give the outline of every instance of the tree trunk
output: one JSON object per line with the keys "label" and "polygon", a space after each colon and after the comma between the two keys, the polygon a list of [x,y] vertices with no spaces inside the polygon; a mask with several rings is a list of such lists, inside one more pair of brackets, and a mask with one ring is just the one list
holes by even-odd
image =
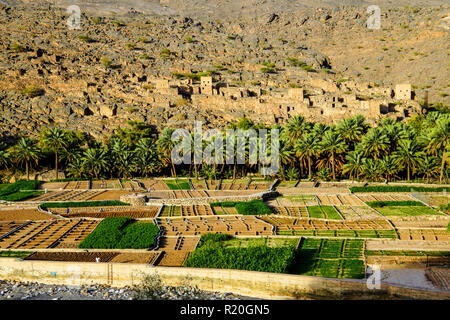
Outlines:
{"label": "tree trunk", "polygon": [[171,162],[172,166],[173,173],[172,171],[173,178],[174,176],[176,179],[176,170],[175,166],[173,162]]}
{"label": "tree trunk", "polygon": [[410,181],[410,167],[411,166],[407,165],[407,180]]}
{"label": "tree trunk", "polygon": [[55,179],[58,180],[58,153],[59,152],[55,151]]}
{"label": "tree trunk", "polygon": [[26,161],[26,171],[27,179],[29,182],[29,168],[28,161]]}
{"label": "tree trunk", "polygon": [[308,156],[308,172],[309,180],[313,179],[312,178],[311,163],[311,156]]}
{"label": "tree trunk", "polygon": [[440,177],[440,183],[442,183],[444,170],[445,164],[445,150],[444,148],[443,153],[441,166]]}
{"label": "tree trunk", "polygon": [[194,164],[194,169],[196,178],[198,181],[198,175],[197,164]]}
{"label": "tree trunk", "polygon": [[331,157],[332,163],[332,168],[333,180],[336,180],[335,173],[335,169],[334,156],[334,152],[332,152],[332,159]]}

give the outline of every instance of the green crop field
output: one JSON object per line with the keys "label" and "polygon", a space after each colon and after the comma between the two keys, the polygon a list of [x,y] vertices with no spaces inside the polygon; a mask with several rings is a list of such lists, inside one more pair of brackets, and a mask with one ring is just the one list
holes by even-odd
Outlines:
{"label": "green crop field", "polygon": [[163,217],[181,216],[181,210],[180,206],[164,206],[163,210],[160,216]]}
{"label": "green crop field", "polygon": [[376,208],[376,210],[385,216],[413,216],[434,215],[442,215],[441,213],[429,207],[423,206],[400,206],[396,207],[392,206],[393,207],[386,207]]}
{"label": "green crop field", "polygon": [[394,207],[405,206],[420,206],[422,207],[426,205],[419,201],[370,201],[365,203],[373,208],[389,207],[396,206]]}
{"label": "green crop field", "polygon": [[79,248],[90,249],[144,249],[152,247],[155,243],[155,239],[159,232],[159,228],[152,223],[146,222],[137,222],[131,218],[126,217],[114,218],[106,218],[79,244]]}
{"label": "green crop field", "polygon": [[189,184],[188,180],[184,179],[165,179],[167,180],[163,180],[169,188],[171,190],[191,190],[190,184]]}
{"label": "green crop field", "polygon": [[84,207],[96,207],[117,206],[130,206],[130,204],[115,200],[107,200],[103,201],[91,201],[69,202],[48,202],[41,204],[42,209],[53,208],[70,208],[75,207],[73,208],[79,207],[77,208]]}
{"label": "green crop field", "polygon": [[41,191],[31,191],[36,190],[39,186],[41,182],[35,180],[27,181],[21,180],[11,184],[4,184],[0,185],[0,200],[9,201],[19,201],[27,199],[38,195],[42,193]]}
{"label": "green crop field", "polygon": [[426,251],[406,250],[366,250],[365,253],[366,256],[422,256],[443,257],[450,257],[450,251]]}
{"label": "green crop field", "polygon": [[342,218],[335,209],[331,206],[308,206],[308,211],[310,215],[310,217],[314,218],[331,219],[335,219],[342,220]]}
{"label": "green crop field", "polygon": [[270,247],[263,244],[254,243],[250,245],[251,241],[242,246],[243,242],[238,242],[231,240],[229,236],[223,235],[211,235],[207,234],[202,236],[198,247],[189,256],[185,263],[185,267],[206,268],[233,269],[281,273],[286,273],[293,260],[295,252],[295,247],[291,245],[287,246],[282,246]]}
{"label": "green crop field", "polygon": [[15,258],[22,259],[26,257],[32,253],[33,252],[19,251],[0,251],[0,257],[3,258],[7,257],[8,258]]}
{"label": "green crop field", "polygon": [[234,238],[222,243],[225,248],[234,247],[245,247],[258,246],[279,247],[284,247],[288,246],[292,247],[296,247],[296,246],[300,238],[242,238]]}
{"label": "green crop field", "polygon": [[289,270],[292,273],[305,275],[326,277],[335,278],[363,278],[365,274],[365,267],[363,259],[363,241],[354,239],[316,239],[308,238],[302,240],[301,246],[296,253],[295,259]]}
{"label": "green crop field", "polygon": [[255,199],[257,200],[253,200],[246,202],[236,202],[232,201],[220,202],[215,202],[210,204],[216,214],[232,214],[233,210],[226,210],[230,208],[235,208],[238,214],[247,215],[262,215],[271,214],[272,210],[261,200]]}
{"label": "green crop field", "polygon": [[354,238],[385,238],[396,239],[397,235],[395,230],[388,230],[314,230],[282,231],[277,232],[280,235],[285,235],[311,237],[331,237]]}

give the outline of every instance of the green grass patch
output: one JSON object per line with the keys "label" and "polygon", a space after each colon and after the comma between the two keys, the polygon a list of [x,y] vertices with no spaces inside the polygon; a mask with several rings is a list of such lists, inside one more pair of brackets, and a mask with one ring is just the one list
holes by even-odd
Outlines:
{"label": "green grass patch", "polygon": [[21,180],[11,184],[3,184],[0,190],[0,197],[6,196],[11,194],[16,193],[22,190],[26,190],[28,191],[37,189],[41,183],[40,181],[35,180],[29,181]]}
{"label": "green grass patch", "polygon": [[210,206],[213,207],[235,207],[238,202],[230,201],[226,201],[222,202],[216,202],[210,203]]}
{"label": "green grass patch", "polygon": [[401,250],[366,250],[365,252],[366,256],[423,256],[444,257],[450,257],[450,251],[431,251]]}
{"label": "green grass patch", "polygon": [[15,258],[22,259],[26,257],[32,253],[33,252],[17,251],[0,251],[0,257],[2,258],[6,257],[7,258]]}
{"label": "green grass patch", "polygon": [[342,220],[342,218],[335,209],[331,206],[308,206],[308,211],[310,215],[312,218],[333,219]]}
{"label": "green grass patch", "polygon": [[0,196],[0,200],[9,201],[21,201],[40,195],[45,191],[20,191],[18,192],[3,196]]}
{"label": "green grass patch", "polygon": [[382,215],[387,216],[412,216],[435,215],[442,215],[441,213],[429,207],[425,206],[400,206],[398,207],[385,207],[377,208],[377,211],[381,213]]}
{"label": "green grass patch", "polygon": [[271,214],[272,210],[262,200],[257,199],[246,202],[235,202],[231,201],[221,202],[216,202],[209,204],[213,207],[231,208],[232,207],[236,208],[238,214],[247,215],[262,215]]}
{"label": "green grass patch", "polygon": [[370,202],[366,202],[370,207],[375,208],[385,207],[394,206],[396,207],[401,206],[425,206],[422,202],[416,201],[372,201]]}
{"label": "green grass patch", "polygon": [[116,200],[107,200],[103,201],[95,201],[73,202],[48,202],[41,204],[42,209],[53,208],[69,208],[76,207],[74,208],[81,207],[95,207],[116,206],[130,206],[130,204],[126,203]]}
{"label": "green grass patch", "polygon": [[396,239],[397,237],[395,230],[287,230],[285,231],[278,231],[278,235],[291,236],[316,237],[326,237],[349,238],[383,238]]}
{"label": "green grass patch", "polygon": [[191,189],[190,185],[186,179],[172,179],[168,180],[163,180],[169,188],[171,190],[189,190]]}
{"label": "green grass patch", "polygon": [[152,247],[159,232],[159,228],[152,223],[136,222],[131,218],[125,217],[113,218],[106,218],[79,244],[79,248],[94,249],[126,249],[130,248],[137,249],[143,249]]}
{"label": "green grass patch", "polygon": [[296,252],[295,258],[294,262],[290,268],[290,272],[297,274],[335,278],[356,278],[360,279],[364,277],[365,273],[365,266],[363,260],[363,247],[364,241],[353,239],[320,239],[308,238],[302,240],[301,246]]}
{"label": "green grass patch", "polygon": [[354,187],[350,187],[350,191],[354,193],[363,192],[368,192],[366,193],[375,192],[411,192],[411,190],[418,192],[441,192],[446,189],[449,189],[445,187],[433,187],[411,186],[368,186],[364,187],[360,186],[356,186]]}
{"label": "green grass patch", "polygon": [[281,273],[286,273],[294,258],[295,247],[291,246],[281,247],[271,247],[256,244],[251,246],[239,247],[235,246],[236,244],[229,246],[226,245],[228,236],[206,235],[201,238],[201,245],[189,255],[189,257],[185,263],[185,267],[231,269]]}
{"label": "green grass patch", "polygon": [[235,207],[239,214],[246,215],[262,215],[271,214],[272,212],[270,208],[261,200],[256,199],[258,200],[254,200],[247,202],[238,202]]}

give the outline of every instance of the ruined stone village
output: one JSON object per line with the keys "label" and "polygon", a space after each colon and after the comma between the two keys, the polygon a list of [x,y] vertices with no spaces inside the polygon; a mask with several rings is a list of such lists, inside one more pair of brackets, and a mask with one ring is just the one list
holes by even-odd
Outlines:
{"label": "ruined stone village", "polygon": [[[206,111],[218,111],[227,112],[240,110],[247,114],[255,114],[260,121],[268,124],[282,122],[296,115],[302,115],[310,121],[334,124],[343,119],[359,114],[363,115],[369,122],[374,123],[383,118],[389,117],[401,121],[411,116],[421,113],[421,106],[415,97],[410,84],[397,84],[395,88],[379,87],[369,84],[361,84],[349,81],[339,83],[320,79],[316,79],[303,88],[289,88],[265,92],[259,87],[253,87],[247,88],[228,85],[226,81],[214,82],[212,77],[201,77],[200,82],[195,82],[190,79],[178,81],[163,79],[156,79],[152,81],[155,87],[148,95],[154,105],[168,107],[183,99],[187,99],[200,109]],[[111,108],[108,113],[103,115],[116,116],[115,111]]]}

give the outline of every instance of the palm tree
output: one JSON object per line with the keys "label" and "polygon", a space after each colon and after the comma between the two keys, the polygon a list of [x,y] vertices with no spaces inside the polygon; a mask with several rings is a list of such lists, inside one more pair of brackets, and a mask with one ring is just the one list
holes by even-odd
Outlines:
{"label": "palm tree", "polygon": [[396,177],[396,175],[400,170],[400,169],[396,163],[394,157],[390,156],[385,156],[380,162],[380,166],[382,171],[385,175],[386,177],[386,181],[389,182],[392,177]]}
{"label": "palm tree", "polygon": [[21,164],[25,163],[26,169],[27,180],[29,180],[29,169],[33,162],[37,165],[38,161],[40,157],[40,150],[35,139],[29,138],[21,138],[11,149],[13,157],[17,163]]}
{"label": "palm tree", "polygon": [[163,130],[157,141],[157,148],[160,155],[164,164],[171,164],[171,170],[172,176],[176,177],[176,171],[175,166],[172,160],[172,150],[174,149],[175,145],[173,141],[172,140],[172,135],[174,131],[173,129],[167,128]]}
{"label": "palm tree", "polygon": [[389,148],[389,140],[385,133],[383,132],[381,128],[374,128],[369,130],[367,134],[363,137],[361,143],[363,152],[366,157],[372,157],[376,160],[380,158],[388,152]]}
{"label": "palm tree", "polygon": [[371,159],[364,159],[363,162],[362,170],[362,174],[368,179],[372,181],[379,181],[383,174],[381,164],[381,163],[382,162]]}
{"label": "palm tree", "polygon": [[0,142],[0,168],[2,167],[6,167],[9,165],[10,161],[10,154],[7,149],[6,151],[6,146],[5,144]]}
{"label": "palm tree", "polygon": [[424,175],[425,178],[426,176],[426,182],[428,183],[430,182],[430,178],[437,176],[439,174],[440,168],[439,161],[437,157],[431,156],[425,156],[421,162],[419,167],[418,170],[419,173]]}
{"label": "palm tree", "polygon": [[156,151],[151,149],[144,152],[140,152],[136,151],[134,162],[134,168],[146,177],[159,171],[161,167],[161,163],[159,159]]}
{"label": "palm tree", "polygon": [[54,128],[49,130],[44,130],[41,134],[41,138],[42,146],[47,149],[51,150],[55,155],[55,179],[58,179],[58,152],[67,148],[68,144],[67,136],[65,132],[58,128]]}
{"label": "palm tree", "polygon": [[294,153],[290,144],[285,141],[281,140],[280,143],[279,154],[279,158],[282,176],[285,177],[285,173],[284,166],[287,165],[291,165],[294,161],[294,157],[293,155]]}
{"label": "palm tree", "polygon": [[354,180],[355,176],[358,181],[361,173],[362,173],[364,156],[362,151],[360,150],[350,151],[349,154],[344,158],[348,161],[343,166],[343,173],[346,174],[348,173],[351,179]]}
{"label": "palm tree", "polygon": [[326,125],[322,123],[315,123],[314,125],[311,133],[312,133],[320,139],[322,139],[324,135],[330,128]]}
{"label": "palm tree", "polygon": [[90,148],[85,151],[83,158],[83,169],[90,174],[95,176],[96,179],[98,179],[99,175],[109,167],[108,160],[107,151],[104,149]]}
{"label": "palm tree", "polygon": [[117,163],[115,163],[115,165],[118,171],[120,177],[129,178],[134,170],[134,152],[128,150],[124,150],[124,151],[118,154],[116,159]]}
{"label": "palm tree", "polygon": [[84,177],[85,173],[84,161],[83,160],[80,156],[79,158],[76,158],[69,162],[67,169],[68,176],[79,179]]}
{"label": "palm tree", "polygon": [[425,154],[421,150],[420,146],[414,141],[406,140],[408,141],[403,141],[399,142],[399,146],[396,152],[394,152],[394,158],[397,165],[402,167],[406,167],[407,171],[407,180],[410,181],[411,175],[412,170],[413,174],[418,167]]}
{"label": "palm tree", "polygon": [[324,135],[321,144],[322,150],[329,152],[331,156],[330,160],[331,162],[333,180],[337,179],[336,178],[336,167],[335,169],[336,163],[336,155],[341,154],[345,152],[347,147],[344,141],[339,133],[335,132],[335,130],[328,130]]}
{"label": "palm tree", "polygon": [[345,119],[339,122],[336,128],[343,138],[347,145],[351,146],[355,143],[360,141],[365,132],[367,127],[365,124],[365,120],[363,116],[357,116]]}
{"label": "palm tree", "polygon": [[431,132],[429,136],[429,143],[425,150],[430,154],[441,157],[440,182],[441,184],[443,179],[447,153],[450,148],[450,118],[444,118],[436,121],[436,126]]}
{"label": "palm tree", "polygon": [[285,129],[283,133],[289,141],[292,144],[296,143],[294,142],[299,139],[309,131],[310,127],[303,116],[299,115],[295,116],[286,124]]}
{"label": "palm tree", "polygon": [[305,136],[301,139],[297,141],[294,147],[297,156],[301,159],[306,157],[308,164],[308,179],[311,180],[312,178],[312,159],[317,153],[320,141],[320,140],[316,135],[311,133]]}

